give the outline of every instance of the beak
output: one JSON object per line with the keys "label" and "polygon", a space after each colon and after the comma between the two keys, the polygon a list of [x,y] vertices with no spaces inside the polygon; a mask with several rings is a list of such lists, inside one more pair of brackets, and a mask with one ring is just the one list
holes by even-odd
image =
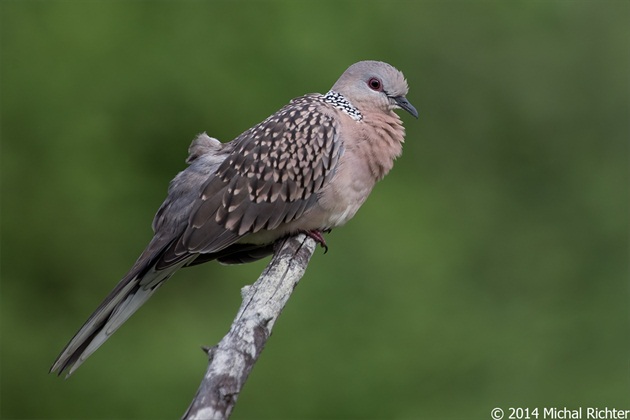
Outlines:
{"label": "beak", "polygon": [[418,112],[414,106],[407,100],[405,96],[398,96],[396,97],[392,97],[398,106],[408,112],[417,119],[418,119],[419,115]]}

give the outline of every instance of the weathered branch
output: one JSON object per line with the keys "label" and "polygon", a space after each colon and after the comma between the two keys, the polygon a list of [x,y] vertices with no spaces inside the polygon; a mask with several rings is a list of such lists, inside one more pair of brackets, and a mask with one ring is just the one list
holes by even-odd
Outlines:
{"label": "weathered branch", "polygon": [[190,406],[182,419],[226,419],[230,416],[239,394],[271,333],[274,324],[302,276],[315,249],[317,242],[303,234],[283,240],[277,244],[275,255],[258,279],[253,285],[243,287],[242,292],[243,301],[227,335],[215,346],[207,350],[210,361],[205,375]]}

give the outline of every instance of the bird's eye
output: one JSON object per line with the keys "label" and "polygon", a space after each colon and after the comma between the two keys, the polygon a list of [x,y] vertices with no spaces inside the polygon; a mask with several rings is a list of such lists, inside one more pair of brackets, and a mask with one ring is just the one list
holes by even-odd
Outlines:
{"label": "bird's eye", "polygon": [[368,80],[368,85],[372,90],[377,91],[382,91],[382,84],[381,82],[378,78],[374,77],[373,77]]}

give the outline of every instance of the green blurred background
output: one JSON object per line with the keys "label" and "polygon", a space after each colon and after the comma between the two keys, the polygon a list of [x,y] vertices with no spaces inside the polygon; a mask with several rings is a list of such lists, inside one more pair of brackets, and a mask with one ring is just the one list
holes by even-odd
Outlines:
{"label": "green blurred background", "polygon": [[404,153],[352,222],[328,235],[329,254],[317,251],[239,399],[233,418],[360,418],[489,419],[492,407],[596,407],[630,408],[630,323],[628,276],[628,142],[630,134],[630,2],[624,1],[403,1],[240,1],[236,2],[166,1],[48,1],[1,2],[2,219],[1,350],[0,414],[4,418],[177,418],[185,411],[207,366],[199,345],[214,345],[225,334],[240,303],[240,288],[254,280],[268,261],[233,268],[210,264],[181,271],[68,381],[46,373],[60,350],[130,266],[151,237],[150,220],[164,198],[169,180],[184,167],[187,146],[202,130],[227,142],[301,93],[326,91],[349,64],[362,59],[384,60],[403,70],[410,84],[409,100],[421,111],[418,122],[404,113],[407,135]]}

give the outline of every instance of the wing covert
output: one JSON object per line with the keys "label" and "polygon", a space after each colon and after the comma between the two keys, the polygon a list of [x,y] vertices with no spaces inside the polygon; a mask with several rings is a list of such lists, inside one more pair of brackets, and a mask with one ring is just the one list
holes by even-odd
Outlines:
{"label": "wing covert", "polygon": [[192,210],[187,227],[176,248],[185,248],[187,252],[206,253],[216,252],[233,243],[243,236],[263,230],[272,230],[280,225],[297,219],[316,202],[318,193],[333,175],[342,150],[339,139],[337,122],[329,115],[319,110],[322,104],[317,95],[309,95],[295,100],[261,123],[240,135],[234,142],[233,150],[222,163],[214,176],[209,179],[202,189],[200,198]]}

